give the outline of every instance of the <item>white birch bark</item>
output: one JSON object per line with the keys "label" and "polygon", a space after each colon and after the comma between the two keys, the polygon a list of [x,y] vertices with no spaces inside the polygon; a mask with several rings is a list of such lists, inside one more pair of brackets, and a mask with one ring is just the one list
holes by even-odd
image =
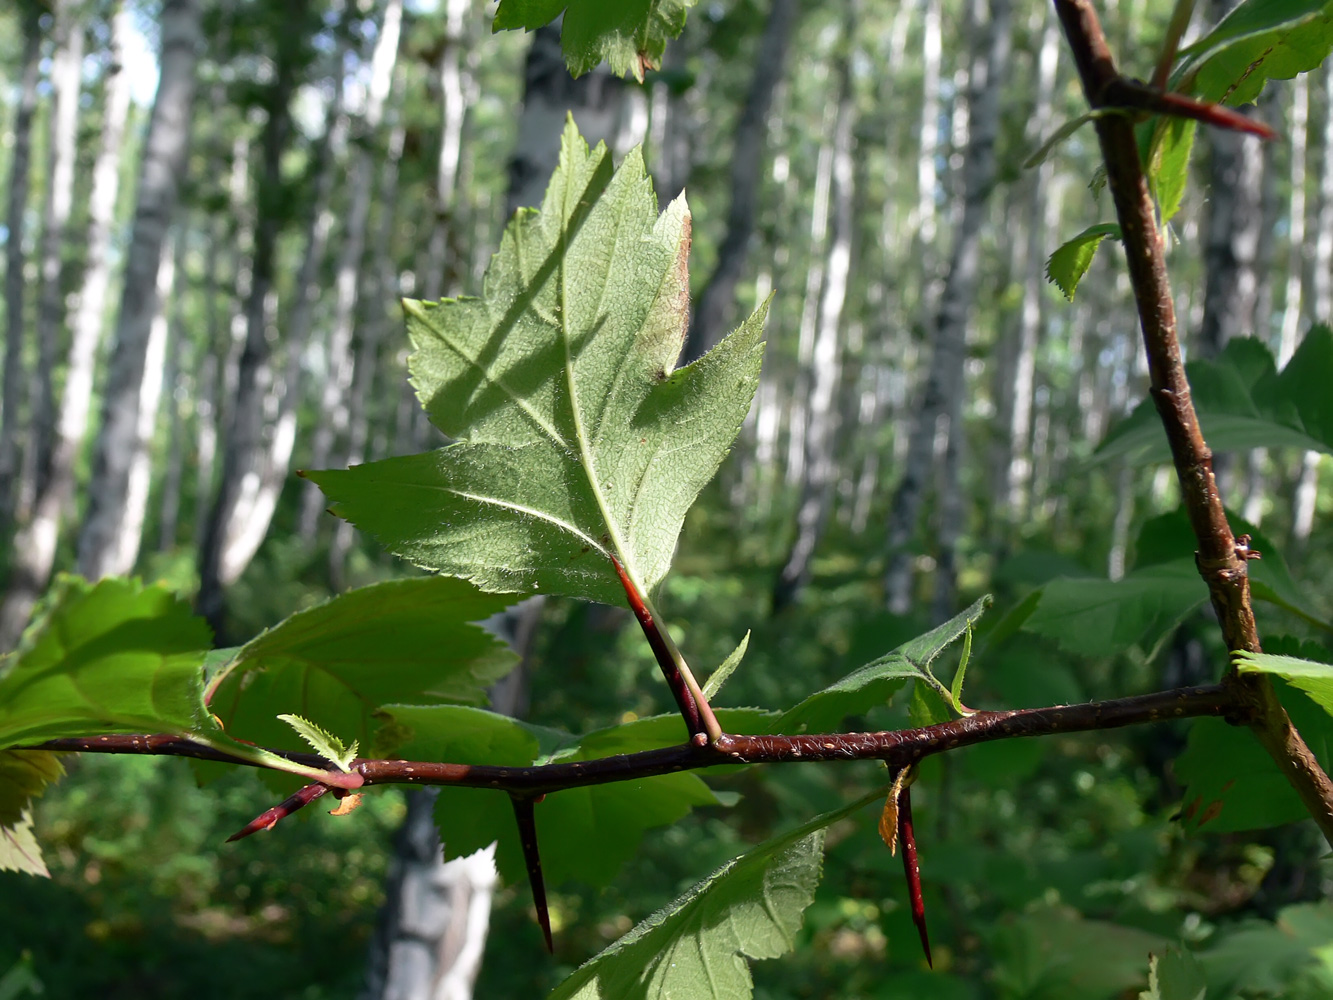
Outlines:
{"label": "white birch bark", "polygon": [[31,517],[16,540],[13,578],[0,613],[0,649],[22,628],[33,603],[45,588],[52,572],[62,519],[69,513],[74,499],[76,458],[86,435],[112,262],[111,248],[115,209],[119,188],[119,171],[130,99],[130,80],[122,62],[130,25],[128,12],[118,5],[111,14],[111,31],[103,89],[105,101],[98,155],[94,164],[87,230],[84,238],[88,261],[74,318],[56,437],[47,475],[33,502]]}
{"label": "white birch bark", "polygon": [[72,203],[84,45],[84,25],[81,13],[70,0],[61,0],[52,6],[54,44],[50,74],[52,102],[48,134],[48,157],[43,206],[43,222],[39,253],[39,294],[36,320],[37,360],[31,391],[30,440],[20,492],[20,508],[28,508],[44,489],[51,472],[52,455],[57,437],[57,416],[54,387],[56,360],[65,320],[63,279],[63,257]]}
{"label": "white birch bark", "polygon": [[79,572],[92,579],[129,570],[125,564],[122,523],[127,518],[132,469],[152,323],[159,310],[157,283],[166,234],[177,205],[181,178],[184,173],[201,33],[201,8],[199,0],[165,0],[160,18],[162,46],[159,84],[141,162],[135,216],[126,261],[126,270],[102,411],[102,421],[94,452],[89,506],[78,544]]}
{"label": "white birch bark", "polygon": [[[355,152],[349,178],[350,200],[336,269],[334,314],[327,342],[327,366],[319,408],[319,416],[312,438],[312,468],[327,467],[337,440],[347,429],[346,395],[353,380],[352,327],[356,308],[373,182],[374,153],[368,145]],[[403,12],[403,0],[388,0],[372,59],[370,80],[361,125],[367,135],[371,135],[380,127],[398,56]],[[312,483],[307,484],[303,494],[298,531],[304,539],[313,540],[318,530],[324,508],[323,493]]]}
{"label": "white birch bark", "polygon": [[40,19],[43,8],[33,0],[27,0],[22,7],[23,46],[13,121],[6,223],[5,331],[4,368],[0,381],[0,536],[6,539],[15,518],[22,453],[19,434],[23,411],[25,377],[23,355],[26,289],[24,248],[25,218],[29,192],[33,126],[38,100],[41,47]]}
{"label": "white birch bark", "polygon": [[796,0],[774,0],[756,53],[754,74],[735,129],[731,168],[731,198],[725,235],[718,251],[718,260],[712,275],[697,299],[681,361],[690,362],[702,356],[724,336],[733,318],[736,288],[745,268],[756,222],[770,106],[777,86],[784,73],[787,53],[799,10]]}
{"label": "white birch bark", "polygon": [[818,301],[817,330],[811,355],[811,391],[806,411],[804,476],[797,514],[796,536],[773,590],[773,606],[776,611],[791,603],[810,578],[810,563],[828,516],[837,473],[834,451],[837,412],[835,402],[841,371],[839,334],[850,272],[853,231],[853,132],[855,113],[850,72],[851,49],[855,35],[854,24],[847,24],[838,71],[839,80],[835,122],[830,151],[832,221],[825,273]]}
{"label": "white birch bark", "polygon": [[947,447],[947,435],[957,431],[963,393],[967,327],[978,280],[980,231],[996,175],[995,143],[1000,125],[999,98],[1010,46],[1010,0],[990,0],[990,18],[979,17],[976,23],[978,40],[970,78],[968,129],[962,172],[963,204],[933,328],[931,359],[908,444],[902,475],[893,497],[888,525],[888,565],[884,589],[890,611],[902,615],[910,608],[912,576],[909,549],[929,483],[933,458]]}

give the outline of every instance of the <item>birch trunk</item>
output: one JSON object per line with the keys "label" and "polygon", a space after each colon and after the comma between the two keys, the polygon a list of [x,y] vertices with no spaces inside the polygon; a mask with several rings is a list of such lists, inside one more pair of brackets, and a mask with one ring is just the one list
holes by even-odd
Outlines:
{"label": "birch trunk", "polygon": [[41,55],[40,20],[43,8],[36,0],[26,0],[21,9],[23,37],[22,61],[18,76],[18,91],[13,126],[6,226],[5,331],[4,369],[0,382],[0,538],[7,539],[15,518],[22,453],[18,437],[23,411],[25,373],[22,348],[25,337],[25,290],[23,238],[30,180],[33,123],[37,105]]}
{"label": "birch trunk", "polygon": [[1010,50],[1010,0],[990,0],[990,16],[977,18],[977,46],[970,76],[969,123],[962,170],[963,205],[933,327],[931,359],[903,465],[903,473],[893,497],[888,524],[888,565],[884,590],[890,611],[904,615],[911,605],[912,577],[909,548],[929,483],[933,458],[947,447],[947,435],[955,431],[963,395],[967,324],[978,281],[980,232],[996,176],[995,143],[999,128],[999,97]]}
{"label": "birch trunk", "polygon": [[[312,442],[312,468],[327,467],[337,440],[347,429],[346,396],[353,380],[352,327],[356,308],[372,189],[374,153],[368,144],[356,151],[349,179],[350,201],[335,277],[334,314],[328,338],[328,365]],[[382,122],[398,56],[402,24],[403,0],[388,0],[373,56],[368,95],[361,123],[366,135],[373,135]],[[324,507],[323,493],[312,483],[307,483],[303,496],[298,531],[304,539],[313,540],[319,527]]]}
{"label": "birch trunk", "polygon": [[825,275],[818,302],[817,330],[812,353],[811,393],[806,413],[804,476],[797,514],[796,536],[773,590],[773,607],[776,612],[790,604],[809,580],[811,559],[826,522],[836,481],[835,443],[837,416],[835,404],[841,368],[839,333],[849,278],[853,229],[853,131],[855,112],[849,64],[856,30],[851,22],[846,25],[838,71],[837,115],[831,146],[831,227]]}
{"label": "birch trunk", "polygon": [[36,321],[37,363],[31,388],[30,440],[20,492],[20,508],[28,508],[44,489],[51,473],[52,454],[57,436],[54,372],[65,319],[63,276],[63,255],[72,204],[84,46],[84,26],[80,13],[70,0],[63,0],[52,5],[54,45],[50,74],[52,104],[48,135],[48,158],[43,207],[43,223],[39,254],[39,295]]}
{"label": "birch trunk", "polygon": [[681,361],[690,362],[702,356],[727,333],[734,311],[736,287],[744,271],[755,225],[768,125],[768,117],[775,89],[784,72],[786,55],[798,13],[797,0],[774,0],[756,53],[754,75],[736,126],[731,165],[731,199],[725,235],[718,251],[718,263],[697,301]]}
{"label": "birch trunk", "polygon": [[181,178],[184,173],[201,33],[200,0],[165,0],[161,16],[162,54],[160,60],[160,80],[141,161],[135,217],[126,260],[126,270],[102,413],[102,423],[95,446],[88,508],[78,546],[79,572],[92,579],[130,570],[124,559],[122,523],[127,519],[132,468],[138,436],[140,406],[153,319],[159,312],[157,281],[167,231],[176,208]]}
{"label": "birch trunk", "polygon": [[[239,574],[234,565],[224,566],[224,559],[236,530],[235,520],[246,481],[258,476],[264,452],[265,397],[272,387],[271,350],[274,321],[274,284],[277,242],[284,219],[282,161],[292,132],[290,106],[297,79],[299,53],[292,44],[278,43],[276,74],[265,98],[267,117],[261,141],[261,174],[258,186],[254,248],[244,312],[245,338],[238,366],[234,403],[228,423],[218,490],[210,508],[199,554],[200,587],[196,601],[197,611],[211,623],[217,636],[222,634],[223,587]],[[306,21],[307,2],[291,3],[290,16],[299,23]]]}
{"label": "birch trunk", "polygon": [[0,649],[18,636],[33,604],[45,588],[52,572],[61,523],[73,504],[76,460],[86,434],[112,261],[111,248],[115,209],[119,188],[119,169],[130,99],[130,79],[122,64],[124,48],[131,27],[128,12],[118,5],[111,14],[111,33],[103,88],[105,103],[99,149],[93,171],[88,224],[84,238],[88,261],[73,323],[56,439],[49,464],[49,472],[33,501],[31,517],[16,540],[13,577],[0,612]]}

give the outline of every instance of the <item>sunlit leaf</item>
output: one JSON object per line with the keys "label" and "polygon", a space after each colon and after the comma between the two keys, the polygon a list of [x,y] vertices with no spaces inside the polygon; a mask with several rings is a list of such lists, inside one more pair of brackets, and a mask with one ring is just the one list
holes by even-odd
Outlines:
{"label": "sunlit leaf", "polygon": [[487,590],[556,593],[621,604],[625,594],[610,559],[617,557],[639,592],[647,595],[667,571],[685,513],[718,467],[747,413],[759,376],[763,308],[701,360],[673,371],[688,323],[690,219],[683,199],[676,199],[661,216],[640,153],[635,149],[615,173],[604,145],[590,152],[570,121],[564,135],[561,159],[540,211],[520,211],[507,229],[486,277],[484,298],[407,303],[414,383],[433,423],[459,442],[431,453],[310,475],[335,502],[333,510],[378,536],[390,549],[422,566],[472,580]]}
{"label": "sunlit leaf", "polygon": [[1233,659],[1240,673],[1266,673],[1282,677],[1295,687],[1303,691],[1328,713],[1333,714],[1333,665],[1294,657],[1258,652],[1242,651],[1233,652]]}
{"label": "sunlit leaf", "polygon": [[866,798],[772,839],[732,861],[645,920],[575,972],[551,994],[550,1000],[637,1000],[641,998],[690,997],[699,1000],[747,1000],[753,993],[748,961],[776,957],[790,950],[821,875],[823,832],[828,825],[866,805]]}
{"label": "sunlit leaf", "polygon": [[32,831],[31,814],[25,810],[16,821],[8,824],[0,825],[0,871],[15,871],[49,878],[49,872],[43,859],[41,850]]}

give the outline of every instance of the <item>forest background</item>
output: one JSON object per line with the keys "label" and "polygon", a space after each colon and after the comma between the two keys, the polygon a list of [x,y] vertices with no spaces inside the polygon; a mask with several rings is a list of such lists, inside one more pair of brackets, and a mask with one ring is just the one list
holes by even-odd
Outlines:
{"label": "forest background", "polygon": [[[171,0],[165,6],[73,1],[0,11],[6,223],[5,347],[0,437],[0,518],[5,534],[0,649],[9,649],[56,568],[169,581],[231,645],[343,589],[412,572],[324,510],[325,499],[293,469],[336,467],[440,444],[407,386],[399,298],[474,293],[513,209],[537,203],[553,168],[565,112],[620,156],[641,143],[662,204],[687,188],[694,219],[692,357],[774,292],[757,400],[725,469],[692,513],[660,605],[700,662],[721,662],[749,627],[756,634],[729,692],[737,704],[784,705],[993,592],[993,625],[1070,580],[1140,587],[1140,610],[1114,619],[1029,617],[1021,652],[983,630],[969,698],[994,707],[1075,702],[1215,679],[1223,660],[1200,582],[1152,574],[1180,501],[1173,474],[1149,446],[1097,447],[1143,396],[1144,374],[1129,287],[1114,253],[1101,253],[1070,304],[1044,274],[1048,253],[1111,212],[1090,190],[1099,155],[1085,130],[1030,167],[1027,159],[1085,104],[1050,8],[996,0],[702,5],[642,84],[598,71],[569,80],[554,32],[491,35],[484,5]],[[869,825],[842,834],[794,956],[755,966],[758,996],[1118,996],[1145,984],[1148,952],[1182,940],[1203,954],[1217,994],[1325,995],[1333,980],[1328,870],[1310,822],[1245,833],[1245,820],[1181,821],[1183,725],[989,746],[931,762],[918,782],[917,809],[937,968],[925,970],[895,865]],[[0,921],[0,973],[60,995],[231,996],[262,980],[275,995],[374,996],[379,911],[411,860],[410,808],[388,792],[347,818],[285,823],[268,837],[222,845],[267,796],[255,776],[237,773],[200,790],[183,761],[85,757],[36,810],[52,880],[2,875],[10,917]],[[1333,300],[1333,80],[1326,68],[1263,88],[1255,114],[1282,133],[1274,143],[1204,130],[1168,252],[1190,357],[1216,360],[1235,337],[1258,336],[1284,366]],[[542,962],[525,886],[499,886],[478,993],[534,996],[707,870],[775,830],[858,796],[866,771],[799,768],[729,779],[740,800],[653,831],[608,890],[556,887],[557,956]],[[535,723],[587,728],[666,710],[664,693],[638,684],[651,661],[625,613],[552,598],[518,622],[525,677],[509,706]],[[1225,495],[1299,599],[1277,624],[1290,635],[1327,638],[1328,498],[1318,451],[1241,448],[1221,464]],[[1148,77],[1171,11],[1164,4],[1105,3],[1104,21],[1127,72]],[[171,118],[147,140],[155,58]],[[1202,3],[1196,34],[1227,11]]]}

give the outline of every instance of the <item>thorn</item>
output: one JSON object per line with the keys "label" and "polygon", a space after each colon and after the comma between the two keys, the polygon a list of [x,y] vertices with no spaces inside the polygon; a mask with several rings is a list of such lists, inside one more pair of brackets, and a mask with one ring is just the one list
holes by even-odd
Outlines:
{"label": "thorn", "polygon": [[313,783],[305,786],[276,806],[263,812],[238,832],[227,838],[228,843],[240,840],[260,831],[272,829],[278,822],[307,805],[329,791],[329,787],[320,783]]}
{"label": "thorn", "polygon": [[519,833],[526,868],[538,921],[543,933],[548,953],[554,954],[552,932],[535,825],[534,799],[511,794],[511,800]]}
{"label": "thorn", "polygon": [[917,928],[928,965],[933,969],[933,963],[926,924],[917,850],[914,835],[910,795],[910,787],[904,787],[899,798],[898,817],[898,839],[902,846],[904,870],[908,888],[913,922]]}
{"label": "thorn", "polygon": [[1267,125],[1220,104],[1202,102],[1177,92],[1161,90],[1141,82],[1123,77],[1117,77],[1104,88],[1098,103],[1104,107],[1118,107],[1138,109],[1154,114],[1186,118],[1229,130],[1242,132],[1268,140],[1276,138],[1278,133]]}

